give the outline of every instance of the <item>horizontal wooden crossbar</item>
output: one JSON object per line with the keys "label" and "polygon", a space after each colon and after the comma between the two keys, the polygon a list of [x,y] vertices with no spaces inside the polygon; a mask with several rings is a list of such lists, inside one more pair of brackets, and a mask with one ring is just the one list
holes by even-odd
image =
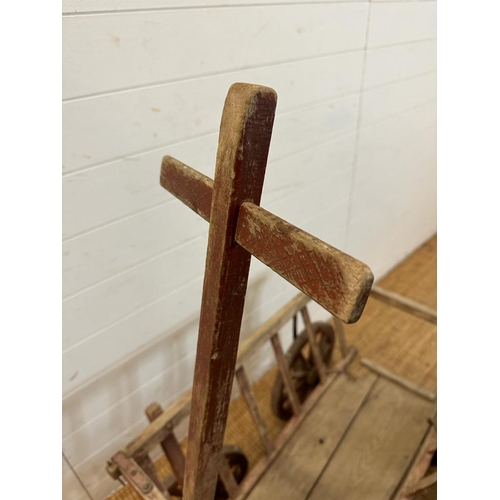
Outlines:
{"label": "horizontal wooden crossbar", "polygon": [[165,411],[157,418],[148,425],[143,432],[127,445],[123,450],[127,456],[131,457],[137,454],[146,454],[167,437],[182,420],[189,415],[191,404],[191,392],[190,390],[185,393]]}
{"label": "horizontal wooden crossbar", "polygon": [[[347,323],[353,323],[359,319],[368,298],[374,275],[365,264],[337,249],[251,202],[243,202],[239,209],[234,239],[242,247],[319,304],[336,317]],[[163,159],[160,181],[161,185],[206,220],[210,222],[210,216],[213,181],[190,167],[168,156]]]}
{"label": "horizontal wooden crossbar", "polygon": [[434,309],[425,305],[412,300],[397,293],[385,289],[378,286],[373,286],[371,290],[371,295],[376,298],[404,311],[419,317],[431,323],[437,324],[437,311]]}

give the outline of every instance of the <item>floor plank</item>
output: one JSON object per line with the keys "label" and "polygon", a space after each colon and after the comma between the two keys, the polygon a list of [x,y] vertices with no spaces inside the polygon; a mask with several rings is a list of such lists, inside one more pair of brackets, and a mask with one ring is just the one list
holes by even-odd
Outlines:
{"label": "floor plank", "polygon": [[277,500],[304,500],[345,433],[353,419],[367,397],[377,378],[375,374],[370,374],[355,383],[343,375],[339,376],[326,391],[315,407],[285,446],[277,459],[259,482],[249,496],[247,500],[260,500],[270,498]]}
{"label": "floor plank", "polygon": [[416,451],[429,425],[427,419],[434,415],[436,405],[404,389],[390,381],[380,377],[371,392],[367,401],[320,477],[308,500],[389,500],[409,466]]}

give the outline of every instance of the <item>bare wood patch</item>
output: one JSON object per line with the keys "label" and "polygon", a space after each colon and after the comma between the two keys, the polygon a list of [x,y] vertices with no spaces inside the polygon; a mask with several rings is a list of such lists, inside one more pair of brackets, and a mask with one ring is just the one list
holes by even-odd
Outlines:
{"label": "bare wood patch", "polygon": [[358,320],[361,315],[368,298],[373,279],[373,275],[368,267],[363,263],[252,203],[246,202],[241,205],[236,232],[236,240],[257,258],[345,323],[352,323]]}
{"label": "bare wood patch", "polygon": [[181,162],[169,156],[165,156],[162,161],[160,180],[160,185],[175,196],[204,219],[210,221],[213,185],[213,180]]}

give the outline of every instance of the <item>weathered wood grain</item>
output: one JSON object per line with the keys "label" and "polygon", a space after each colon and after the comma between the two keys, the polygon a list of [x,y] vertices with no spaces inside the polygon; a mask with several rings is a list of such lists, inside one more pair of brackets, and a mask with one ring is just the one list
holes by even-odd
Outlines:
{"label": "weathered wood grain", "polygon": [[[363,263],[291,224],[253,203],[246,201],[238,211],[235,241],[257,258],[341,320],[350,323],[357,321],[361,315],[368,298],[373,279],[373,275],[368,267]],[[210,211],[208,201],[210,197],[210,179],[178,161],[167,156],[162,166],[161,185],[206,220],[210,220]]]}
{"label": "weathered wood grain", "polygon": [[435,401],[437,397],[435,393],[417,384],[411,380],[394,373],[374,361],[365,358],[361,358],[360,362],[366,367],[388,379],[410,390],[431,401]]}
{"label": "weathered wood grain", "polygon": [[379,377],[364,406],[316,484],[310,496],[310,500],[338,499],[361,500],[386,500],[391,498],[411,463],[413,457],[429,427],[427,419],[435,413],[435,404],[430,402],[382,377]]}
{"label": "weathered wood grain", "polygon": [[276,106],[276,94],[271,88],[239,83],[231,86],[226,99],[221,122],[211,209],[209,236],[194,380],[184,487],[184,500],[206,500],[214,496],[216,486],[218,467],[234,374],[251,255],[234,241],[238,208],[246,199],[258,204],[260,201]]}
{"label": "weathered wood grain", "polygon": [[162,161],[160,177],[160,185],[175,196],[204,219],[208,222],[210,222],[213,186],[213,180],[194,169],[175,159],[169,156],[165,156]]}
{"label": "weathered wood grain", "polygon": [[336,339],[340,348],[341,355],[344,357],[347,355],[347,351],[348,347],[346,341],[344,328],[342,322],[337,318],[334,315],[329,322],[334,330]]}
{"label": "weathered wood grain", "polygon": [[[374,277],[367,266],[259,207],[276,103],[276,94],[272,89],[246,84],[233,84],[227,96],[221,123],[214,182],[178,161],[168,157],[163,160],[160,183],[210,223],[193,392],[184,491],[185,500],[199,500],[210,498],[215,492],[218,454],[221,448],[235,366],[250,260],[252,254],[344,322],[357,322],[365,305]],[[277,333],[272,333],[271,340],[295,415],[300,414],[300,404],[292,383],[286,360]],[[326,374],[313,338],[307,311],[304,317],[321,380],[325,382]]]}
{"label": "weathered wood grain", "polygon": [[246,499],[258,482],[272,465],[279,457],[284,447],[292,438],[296,430],[308,417],[317,403],[333,381],[337,378],[347,365],[353,361],[357,353],[356,349],[349,347],[347,356],[334,366],[333,370],[329,373],[325,384],[316,386],[305,401],[301,408],[301,412],[297,415],[293,415],[275,440],[275,449],[271,455],[262,457],[260,461],[251,469],[241,484],[240,483],[239,494],[236,500],[242,500]]}
{"label": "weathered wood grain", "polygon": [[316,238],[269,212],[247,201],[241,206],[236,233],[236,240],[256,257],[331,313],[346,323],[352,323],[359,319],[368,298],[374,275],[365,264]]}
{"label": "weathered wood grain", "polygon": [[352,382],[345,376],[340,376],[334,380],[318,401],[314,408],[284,447],[277,459],[248,496],[248,500],[272,499],[279,500],[302,500],[306,498],[323,469],[339,444],[369,393],[375,382],[377,375],[371,374],[357,382]]}
{"label": "weathered wood grain", "polygon": [[[423,478],[431,462],[433,455],[437,448],[437,431],[435,426],[431,422],[426,435],[415,455],[410,468],[406,476],[401,482],[394,495],[393,496],[394,500],[411,500],[413,496],[409,491],[418,483],[421,478]],[[434,418],[429,421],[435,420],[435,416]]]}

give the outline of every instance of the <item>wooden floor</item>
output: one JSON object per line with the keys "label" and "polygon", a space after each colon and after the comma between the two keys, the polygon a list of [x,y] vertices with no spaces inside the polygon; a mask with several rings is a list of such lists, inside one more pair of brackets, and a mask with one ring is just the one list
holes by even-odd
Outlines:
{"label": "wooden floor", "polygon": [[[358,348],[361,355],[376,361],[392,371],[410,379],[431,390],[436,391],[436,326],[407,314],[374,299],[370,298],[361,320],[357,323],[346,328],[347,341]],[[381,286],[432,307],[436,307],[436,256],[437,238],[433,237],[425,244],[419,248],[378,283]],[[251,468],[264,455],[264,451],[244,401],[238,397],[231,403],[225,439],[226,443],[239,445],[247,455]],[[258,404],[273,437],[279,433],[283,426],[283,422],[274,416],[269,405],[270,392],[276,373],[274,368],[252,387]],[[120,489],[112,496],[112,500],[138,500],[139,496],[128,486]],[[435,500],[437,497],[435,485],[422,492],[415,498],[421,500]],[[157,464],[163,477],[172,471],[163,457]],[[370,372],[356,362],[352,371],[362,378]],[[364,500],[371,500],[368,495]],[[309,466],[306,460],[305,467]]]}
{"label": "wooden floor", "polygon": [[393,497],[410,467],[430,426],[429,419],[435,415],[436,407],[434,403],[383,377],[370,373],[355,382],[343,374],[334,381],[285,446],[277,458],[247,498],[251,500],[273,499],[283,500],[389,500]]}

